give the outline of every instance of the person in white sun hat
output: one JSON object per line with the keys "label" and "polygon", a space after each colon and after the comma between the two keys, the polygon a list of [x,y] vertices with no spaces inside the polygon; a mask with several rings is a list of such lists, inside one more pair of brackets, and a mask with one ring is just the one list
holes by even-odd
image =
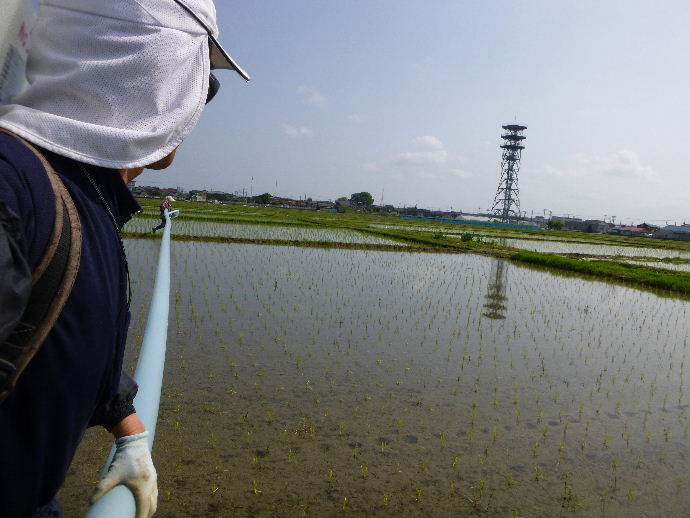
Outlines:
{"label": "person in white sun hat", "polygon": [[175,200],[172,196],[166,196],[163,202],[159,206],[161,222],[160,224],[152,228],[152,232],[156,233],[155,232],[165,227],[166,223],[165,210],[172,211],[172,205]]}
{"label": "person in white sun hat", "polygon": [[151,517],[157,508],[157,478],[150,451],[151,440],[133,405],[137,385],[122,372],[122,360],[129,322],[129,273],[119,230],[140,208],[125,185],[146,168],[161,169],[170,165],[179,147],[197,124],[205,106],[217,92],[220,84],[210,70],[227,68],[249,81],[249,77],[219,45],[215,6],[211,0],[42,0],[31,38],[27,64],[28,87],[8,104],[0,105],[0,369],[0,515],[4,518],[61,517],[57,494],[87,426],[102,425],[116,437],[116,452],[111,468],[98,485],[96,499],[120,483],[130,487],[135,497],[138,518]]}

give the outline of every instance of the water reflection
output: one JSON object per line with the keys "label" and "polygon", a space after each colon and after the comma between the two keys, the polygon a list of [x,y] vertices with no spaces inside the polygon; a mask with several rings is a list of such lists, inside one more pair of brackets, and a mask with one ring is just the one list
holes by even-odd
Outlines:
{"label": "water reflection", "polygon": [[504,259],[499,259],[493,262],[491,269],[490,280],[486,296],[486,302],[484,305],[485,310],[482,315],[491,319],[506,319],[505,313],[506,309],[505,302],[508,300],[505,294],[506,276],[506,268]]}

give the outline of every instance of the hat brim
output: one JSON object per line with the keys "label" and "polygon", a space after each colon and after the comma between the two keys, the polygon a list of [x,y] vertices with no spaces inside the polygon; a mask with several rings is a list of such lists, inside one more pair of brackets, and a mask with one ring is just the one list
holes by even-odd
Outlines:
{"label": "hat brim", "polygon": [[182,0],[174,0],[175,3],[183,9],[197,21],[206,31],[209,39],[210,53],[210,63],[212,69],[224,69],[236,71],[239,75],[247,81],[251,78],[234,60],[222,47],[218,41],[213,35],[213,31],[211,31],[206,23]]}
{"label": "hat brim", "polygon": [[241,77],[247,81],[251,79],[247,72],[242,69],[235,61],[222,47],[215,37],[214,37],[209,33],[210,58],[211,68],[214,69],[221,69],[232,70],[238,73]]}

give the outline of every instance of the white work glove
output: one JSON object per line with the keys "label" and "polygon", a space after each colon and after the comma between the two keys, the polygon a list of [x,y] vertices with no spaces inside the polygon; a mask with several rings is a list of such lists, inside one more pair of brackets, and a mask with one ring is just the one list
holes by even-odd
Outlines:
{"label": "white work glove", "polygon": [[91,502],[96,501],[117,485],[124,485],[131,490],[135,498],[137,512],[135,518],[149,518],[156,512],[158,495],[157,476],[147,441],[148,430],[138,434],[121,437],[115,441],[116,449],[113,460],[106,474],[100,481]]}

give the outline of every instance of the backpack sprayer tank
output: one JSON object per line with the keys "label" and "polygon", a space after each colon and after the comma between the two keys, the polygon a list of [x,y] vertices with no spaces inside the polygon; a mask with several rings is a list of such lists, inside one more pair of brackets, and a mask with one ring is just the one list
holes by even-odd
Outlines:
{"label": "backpack sprayer tank", "polygon": [[34,17],[33,0],[2,0],[0,19],[0,103],[8,103],[12,97],[21,91],[27,85],[25,72],[31,25]]}

